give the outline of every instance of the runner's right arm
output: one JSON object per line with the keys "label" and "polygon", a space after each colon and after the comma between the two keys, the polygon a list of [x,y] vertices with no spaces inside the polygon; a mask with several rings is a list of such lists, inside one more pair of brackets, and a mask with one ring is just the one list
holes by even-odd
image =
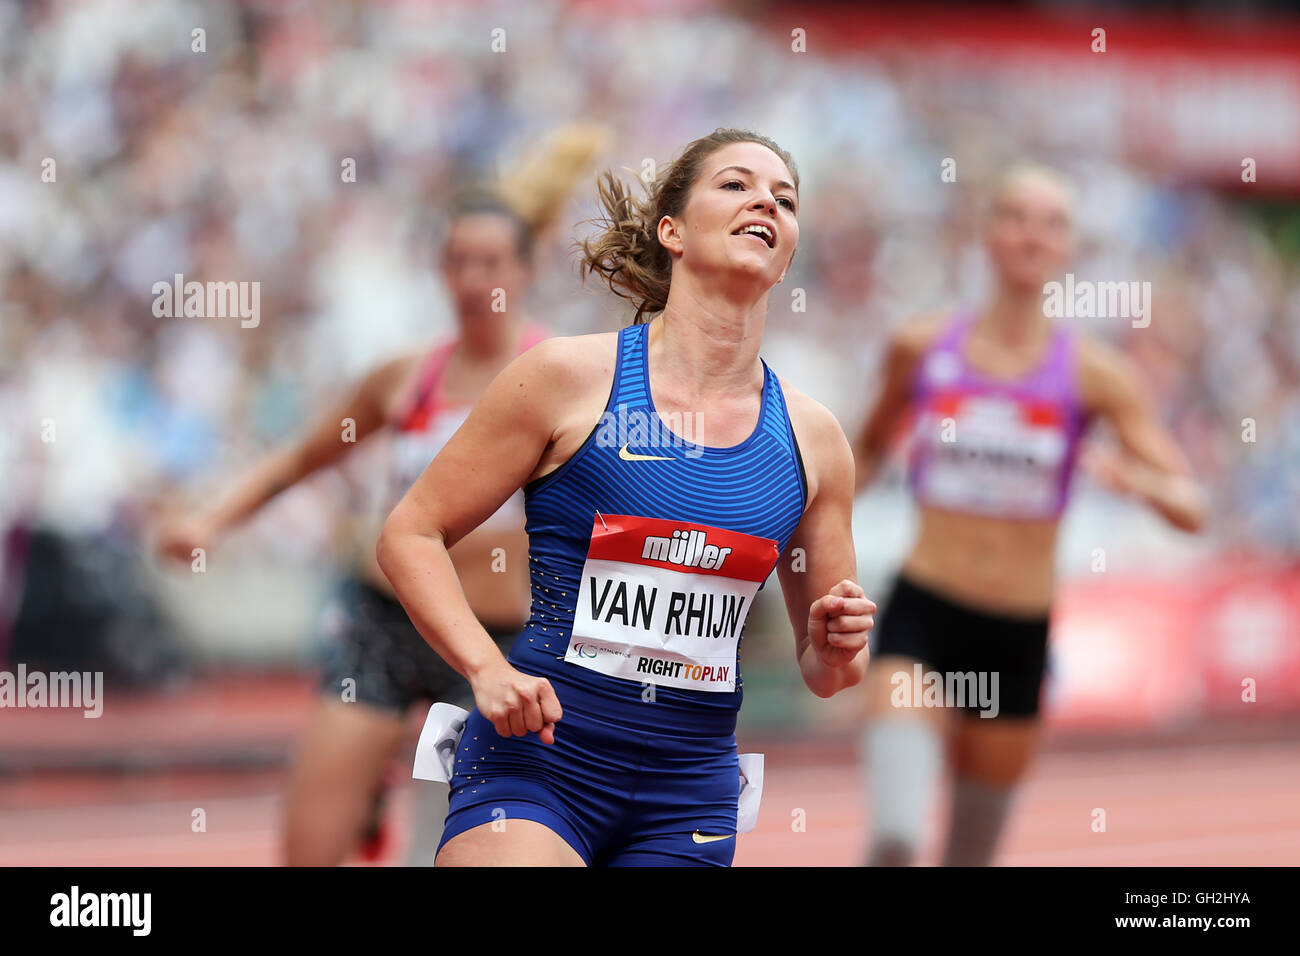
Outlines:
{"label": "runner's right arm", "polygon": [[[385,425],[389,399],[410,367],[410,356],[391,360],[373,371],[355,385],[350,393],[331,407],[300,440],[265,457],[242,477],[231,492],[210,510],[163,522],[157,535],[156,550],[165,557],[184,562],[190,562],[194,548],[210,548],[223,533],[250,517],[274,497],[316,471],[339,460],[362,440]],[[353,423],[350,428],[343,423],[349,418]]]}
{"label": "runner's right arm", "polygon": [[875,476],[889,449],[889,445],[899,421],[907,409],[910,390],[917,363],[940,327],[939,316],[907,322],[893,333],[888,344],[882,370],[884,381],[852,445],[855,462],[855,492],[860,492]]}
{"label": "runner's right arm", "polygon": [[549,682],[513,669],[467,603],[448,550],[491,515],[533,474],[561,430],[560,421],[585,386],[581,339],[551,338],[520,355],[493,380],[466,420],[390,514],[377,542],[376,557],[417,630],[440,656],[470,683],[478,708],[503,737],[537,732],[544,743],[554,743],[554,724],[562,717],[559,702]]}

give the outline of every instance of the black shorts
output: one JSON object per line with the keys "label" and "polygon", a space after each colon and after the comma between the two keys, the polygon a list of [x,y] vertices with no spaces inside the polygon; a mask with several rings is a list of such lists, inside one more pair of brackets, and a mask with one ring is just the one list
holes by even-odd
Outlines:
{"label": "black shorts", "polygon": [[994,614],[964,606],[899,576],[871,634],[870,644],[872,656],[901,655],[918,659],[924,667],[922,674],[902,674],[892,677],[897,704],[934,706],[933,700],[971,712],[1010,717],[1027,717],[1039,714],[1041,692],[1047,669],[1049,616],[1023,617]]}
{"label": "black shorts", "polygon": [[[356,701],[404,715],[417,701],[448,702],[469,709],[475,705],[469,684],[430,647],[413,625],[399,601],[363,581],[351,581],[348,586],[346,621],[330,643],[320,684],[321,692],[327,696]],[[504,655],[508,653],[519,631],[508,632],[487,628]],[[350,678],[355,685],[343,683]]]}

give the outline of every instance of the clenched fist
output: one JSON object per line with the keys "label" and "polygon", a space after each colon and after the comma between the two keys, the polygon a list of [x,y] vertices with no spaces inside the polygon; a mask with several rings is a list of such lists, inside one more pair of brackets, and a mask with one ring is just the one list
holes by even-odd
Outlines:
{"label": "clenched fist", "polygon": [[562,709],[549,680],[522,673],[503,661],[499,666],[480,675],[471,682],[478,711],[491,722],[500,736],[524,736],[531,731],[537,733],[544,744],[553,744],[555,724],[562,718]]}
{"label": "clenched fist", "polygon": [[874,615],[877,605],[867,598],[862,588],[851,580],[843,579],[810,606],[807,631],[812,645],[820,660],[828,667],[841,667],[852,661],[867,645],[869,632],[874,625]]}

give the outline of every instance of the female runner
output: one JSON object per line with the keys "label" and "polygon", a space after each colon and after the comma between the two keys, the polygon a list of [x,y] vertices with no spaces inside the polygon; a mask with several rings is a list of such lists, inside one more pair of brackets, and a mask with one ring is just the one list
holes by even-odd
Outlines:
{"label": "female runner", "polygon": [[[850,520],[854,468],[848,441],[830,412],[777,378],[759,355],[770,290],[786,273],[797,242],[798,177],[789,155],[765,136],[720,129],[694,142],[656,179],[645,202],[634,202],[609,172],[600,188],[608,228],[584,247],[584,266],[637,305],[636,322],[618,332],[548,340],[512,363],[489,388],[469,419],[389,517],[378,543],[379,560],[419,631],[472,686],[476,704],[463,731],[438,865],[729,865],[734,855],[739,777],[734,733],[743,684],[738,672],[740,632],[756,591],[778,565],[804,682],[825,698],[862,680],[874,606],[858,588]],[[448,550],[523,486],[532,576],[532,613],[507,658],[464,602]],[[805,565],[784,558],[795,548],[807,555]]]}
{"label": "female runner", "polygon": [[[873,661],[865,684],[868,724],[862,739],[872,823],[869,864],[901,865],[913,862],[946,746],[953,776],[951,816],[943,860],[944,865],[987,865],[991,860],[1018,782],[1036,749],[1054,581],[1054,549],[1082,434],[1093,420],[1109,420],[1122,448],[1121,454],[1097,455],[1095,469],[1110,485],[1141,497],[1174,526],[1193,532],[1202,526],[1206,507],[1182,454],[1156,418],[1134,370],[1116,350],[1045,317],[1044,284],[1058,275],[1071,254],[1071,191],[1061,176],[1039,166],[1012,169],[997,188],[984,239],[997,282],[988,304],[905,324],[890,342],[883,373],[883,386],[854,444],[859,489],[872,479],[905,412],[915,414],[909,480],[920,511],[919,535],[899,575],[872,640]],[[941,700],[943,707],[914,706],[916,677],[977,674],[991,694],[966,693],[964,701]]]}
{"label": "female runner", "polygon": [[[533,241],[587,167],[605,135],[596,129],[572,128],[563,131],[520,166],[525,183],[508,176],[497,190],[472,189],[454,202],[442,254],[442,273],[456,310],[457,335],[427,350],[399,357],[370,372],[295,445],[262,461],[213,510],[163,526],[157,546],[163,554],[187,563],[196,547],[210,548],[229,529],[253,515],[272,498],[319,469],[339,461],[372,433],[387,432],[391,442],[386,458],[388,501],[396,502],[468,415],[470,407],[500,370],[546,335],[527,315],[525,304],[531,282]],[[290,865],[332,865],[345,861],[374,819],[387,767],[404,737],[406,712],[418,701],[447,701],[468,706],[472,698],[467,684],[428,647],[410,622],[368,547],[350,589],[349,620],[334,646],[291,774],[284,839],[284,857]],[[452,553],[466,605],[492,638],[506,648],[527,614],[528,590],[522,504],[520,495],[502,505],[473,535],[464,536]],[[432,840],[420,840],[420,824],[446,810],[445,788],[417,782],[417,799],[427,801],[418,814],[410,862],[432,862]],[[341,441],[341,420],[355,421],[355,441]]]}

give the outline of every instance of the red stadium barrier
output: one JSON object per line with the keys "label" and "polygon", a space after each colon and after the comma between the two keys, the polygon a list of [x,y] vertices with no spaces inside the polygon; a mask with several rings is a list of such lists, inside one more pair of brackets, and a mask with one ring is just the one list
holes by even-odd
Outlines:
{"label": "red stadium barrier", "polygon": [[1210,716],[1244,716],[1252,712],[1276,714],[1300,712],[1300,570],[1243,566],[1222,566],[1173,580],[1136,577],[1077,579],[1062,587],[1053,624],[1052,675],[1047,686],[1048,719],[1054,726],[1068,728],[1153,728]]}

